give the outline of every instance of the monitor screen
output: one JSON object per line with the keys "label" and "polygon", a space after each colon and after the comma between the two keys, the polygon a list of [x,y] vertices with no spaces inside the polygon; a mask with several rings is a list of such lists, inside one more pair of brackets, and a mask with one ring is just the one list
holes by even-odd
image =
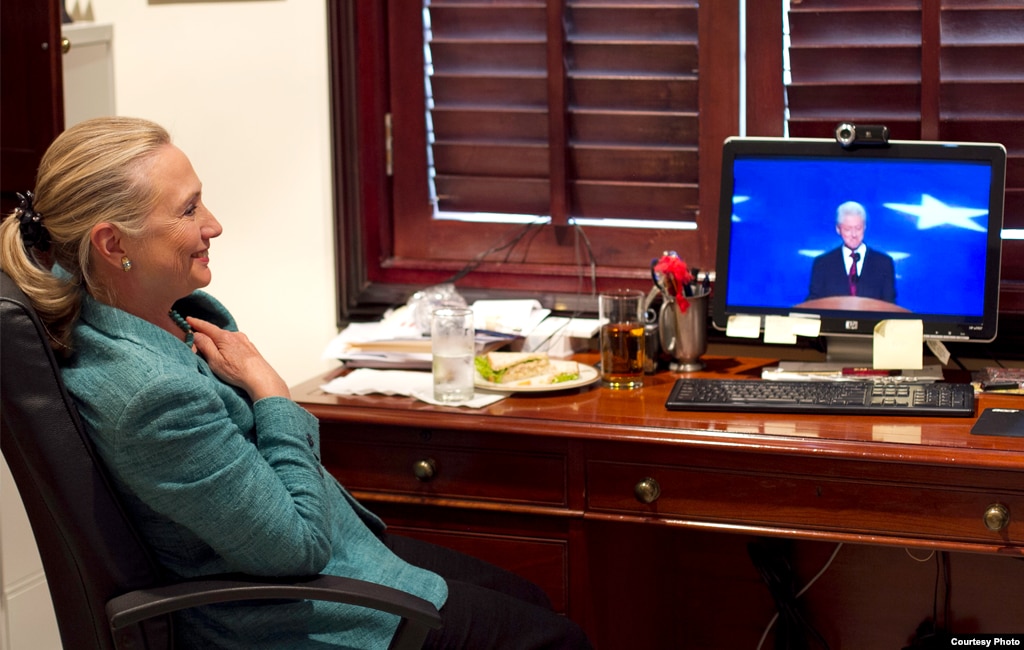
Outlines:
{"label": "monitor screen", "polygon": [[925,339],[989,341],[996,336],[1006,152],[1000,144],[893,141],[885,146],[844,148],[834,140],[779,138],[730,138],[724,145],[713,318],[716,328],[725,329],[730,315],[783,315],[819,318],[822,336],[870,337],[878,321],[903,317],[923,320]]}

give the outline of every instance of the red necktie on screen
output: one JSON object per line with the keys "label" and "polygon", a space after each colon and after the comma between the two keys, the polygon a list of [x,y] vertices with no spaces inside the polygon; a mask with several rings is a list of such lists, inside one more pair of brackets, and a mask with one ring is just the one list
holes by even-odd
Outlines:
{"label": "red necktie on screen", "polygon": [[849,281],[850,295],[855,296],[858,279],[857,264],[860,258],[860,254],[855,251],[851,253],[852,262],[849,273]]}

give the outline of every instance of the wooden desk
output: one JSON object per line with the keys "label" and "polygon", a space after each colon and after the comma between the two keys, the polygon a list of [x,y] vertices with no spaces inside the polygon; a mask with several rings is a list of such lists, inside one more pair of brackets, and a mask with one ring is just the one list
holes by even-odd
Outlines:
{"label": "wooden desk", "polygon": [[[667,412],[663,405],[677,373],[654,375],[640,392],[618,392],[596,386],[559,393],[517,394],[481,410],[435,407],[406,397],[340,397],[322,393],[320,377],[293,389],[293,396],[321,420],[323,463],[358,497],[386,519],[393,530],[467,551],[517,571],[544,586],[556,607],[584,625],[598,648],[754,648],[774,612],[774,603],[747,554],[749,543],[765,544],[787,557],[799,586],[815,575],[841,541],[846,545],[803,601],[809,617],[835,648],[902,647],[932,610],[938,564],[931,552],[950,551],[952,626],[962,632],[1024,632],[1024,438],[970,435],[974,419]],[[768,360],[706,356],[706,375],[757,377]],[[989,530],[982,519],[993,504],[1007,509],[1010,521],[999,531]],[[1021,397],[982,395],[977,408],[1022,406]]]}

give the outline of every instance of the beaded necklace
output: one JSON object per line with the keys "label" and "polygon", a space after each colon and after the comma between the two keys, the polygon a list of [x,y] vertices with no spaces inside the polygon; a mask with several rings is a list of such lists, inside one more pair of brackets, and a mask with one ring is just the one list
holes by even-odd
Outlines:
{"label": "beaded necklace", "polygon": [[194,334],[192,328],[185,319],[178,312],[171,308],[168,313],[171,318],[185,334],[185,344],[191,348],[194,342]]}

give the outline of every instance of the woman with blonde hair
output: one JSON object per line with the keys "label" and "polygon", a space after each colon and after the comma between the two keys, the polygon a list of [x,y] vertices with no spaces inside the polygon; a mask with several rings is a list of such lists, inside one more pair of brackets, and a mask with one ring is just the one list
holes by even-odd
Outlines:
{"label": "woman with blonde hair", "polygon": [[[210,247],[223,228],[202,201],[202,185],[189,160],[161,126],[142,119],[96,118],[73,126],[58,137],[43,156],[34,192],[21,193],[19,206],[0,226],[0,265],[34,303],[62,363],[62,377],[78,407],[87,430],[128,511],[164,569],[182,577],[240,572],[273,577],[324,573],[362,579],[404,590],[433,602],[440,610],[444,627],[430,633],[424,648],[589,648],[579,627],[552,612],[546,597],[535,585],[496,567],[443,548],[388,534],[383,523],[352,497],[320,464],[318,422],[291,399],[287,385],[244,335],[223,305],[201,289],[211,282]],[[394,634],[398,618],[375,610],[319,601],[249,602],[189,609],[176,617],[180,648],[385,648]]]}

